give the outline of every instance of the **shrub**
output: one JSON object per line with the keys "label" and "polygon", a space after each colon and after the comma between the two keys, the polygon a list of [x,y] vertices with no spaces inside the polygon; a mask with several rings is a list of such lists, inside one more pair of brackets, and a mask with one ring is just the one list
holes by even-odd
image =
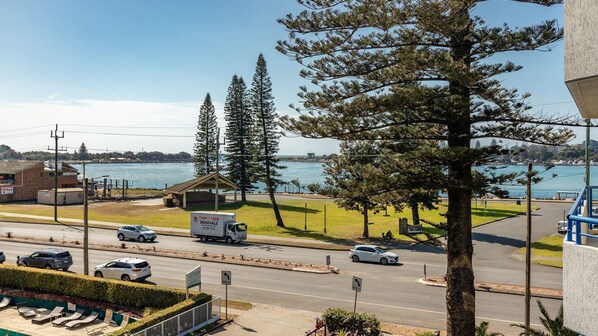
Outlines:
{"label": "shrub", "polygon": [[181,290],[155,286],[139,283],[123,282],[115,280],[103,279],[63,272],[6,265],[0,265],[0,286],[65,295],[112,303],[126,307],[148,307],[165,308],[185,300],[185,291]]}
{"label": "shrub", "polygon": [[338,332],[342,331],[349,332],[356,332],[360,335],[367,336],[377,336],[381,335],[380,323],[375,316],[362,313],[352,313],[340,308],[328,308],[323,314],[323,318],[328,328],[332,332]]}

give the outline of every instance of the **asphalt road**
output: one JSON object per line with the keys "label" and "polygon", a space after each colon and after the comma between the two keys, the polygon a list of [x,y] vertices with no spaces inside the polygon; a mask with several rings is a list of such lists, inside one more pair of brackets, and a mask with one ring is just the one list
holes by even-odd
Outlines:
{"label": "asphalt road", "polygon": [[[351,276],[363,277],[363,291],[358,296],[358,310],[375,314],[383,321],[441,329],[445,329],[445,314],[444,289],[424,286],[416,283],[423,275],[423,265],[427,264],[428,276],[441,276],[446,271],[446,256],[438,251],[426,248],[394,251],[400,254],[401,264],[384,267],[376,264],[354,263],[349,261],[347,252],[319,250],[267,245],[203,243],[191,238],[160,235],[154,244],[158,247],[229,254],[242,254],[246,256],[323,264],[326,255],[331,255],[333,265],[342,269],[340,274],[323,275],[213,263],[202,263],[203,290],[218,295],[224,295],[224,289],[219,283],[221,269],[231,270],[233,274],[233,286],[229,288],[230,298],[239,300],[277,305],[292,308],[319,311],[331,306],[339,306],[352,310],[354,294],[351,289]],[[525,242],[525,216],[519,216],[474,229],[474,264],[476,280],[520,284],[524,283],[524,264],[508,255]],[[519,333],[508,324],[523,321],[524,301],[522,296],[477,292],[477,315],[479,319],[491,321],[491,329],[514,335]],[[151,262],[153,274],[149,281],[164,285],[183,287],[184,273],[197,265],[198,261],[150,256],[139,256]],[[51,236],[58,241],[62,239],[83,241],[80,228],[60,225],[44,225],[1,222],[0,233],[11,232],[18,236],[35,236],[47,239]],[[554,233],[556,229],[556,223],[562,216],[562,210],[568,208],[569,204],[553,203],[539,203],[542,209],[534,214],[534,239]],[[560,269],[534,265],[532,276],[532,286],[555,288],[562,288],[562,273]],[[17,255],[29,254],[42,246],[1,241],[0,246],[7,256],[7,263],[14,264]],[[90,242],[118,243],[115,230],[91,229]],[[90,266],[123,256],[123,252],[90,251]],[[72,271],[82,273],[82,249],[70,249],[75,261]],[[549,311],[555,313],[561,301],[542,299]],[[534,304],[532,321],[538,322],[538,312]],[[126,244],[140,244],[135,241]]]}

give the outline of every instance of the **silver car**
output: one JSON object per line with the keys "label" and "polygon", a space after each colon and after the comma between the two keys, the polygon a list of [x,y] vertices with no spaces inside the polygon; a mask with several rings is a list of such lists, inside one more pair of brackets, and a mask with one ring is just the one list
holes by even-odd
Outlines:
{"label": "silver car", "polygon": [[155,232],[141,225],[122,225],[118,230],[117,235],[118,239],[122,241],[126,239],[137,240],[140,242],[149,241],[154,241],[158,235]]}
{"label": "silver car", "polygon": [[135,258],[121,258],[96,266],[94,269],[94,277],[105,278],[120,279],[126,281],[140,281],[146,279],[151,276],[151,267],[146,260]]}
{"label": "silver car", "polygon": [[370,262],[374,262],[379,263],[383,265],[392,264],[398,263],[399,257],[398,255],[392,252],[388,252],[381,248],[374,245],[357,245],[352,248],[350,252],[349,257],[353,262],[365,261]]}

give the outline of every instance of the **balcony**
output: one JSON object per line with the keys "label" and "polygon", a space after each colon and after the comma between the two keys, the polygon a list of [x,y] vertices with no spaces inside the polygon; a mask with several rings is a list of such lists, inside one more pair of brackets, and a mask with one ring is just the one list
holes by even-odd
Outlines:
{"label": "balcony", "polygon": [[565,82],[578,107],[583,118],[598,118],[598,58],[595,56],[598,55],[598,24],[596,17],[598,10],[598,1],[578,0],[566,0],[565,6]]}
{"label": "balcony", "polygon": [[[584,189],[578,197],[568,214],[568,229],[563,246],[563,288],[564,320],[566,326],[584,335],[598,335],[598,318],[595,313],[598,309],[598,236],[598,207],[594,206],[594,193],[598,191],[598,187],[589,187],[589,201],[586,202],[586,190]],[[589,217],[585,216],[586,205],[591,207]]]}

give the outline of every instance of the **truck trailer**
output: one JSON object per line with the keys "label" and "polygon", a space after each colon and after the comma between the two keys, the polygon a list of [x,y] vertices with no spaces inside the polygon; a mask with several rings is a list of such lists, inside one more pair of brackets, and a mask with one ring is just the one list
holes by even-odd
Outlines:
{"label": "truck trailer", "polygon": [[230,244],[234,242],[240,242],[247,239],[247,224],[236,222],[236,215],[233,213],[211,212],[191,212],[190,219],[190,230],[191,236],[200,238],[202,242],[206,242],[210,240],[223,240]]}

